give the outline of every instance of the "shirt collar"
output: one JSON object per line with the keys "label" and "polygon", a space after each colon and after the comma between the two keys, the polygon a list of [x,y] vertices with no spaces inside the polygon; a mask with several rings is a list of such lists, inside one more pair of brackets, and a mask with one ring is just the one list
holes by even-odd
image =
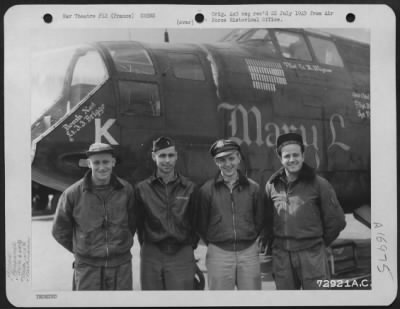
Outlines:
{"label": "shirt collar", "polygon": [[[172,183],[179,182],[181,185],[186,186],[187,184],[186,178],[181,175],[180,173],[176,172],[175,175],[175,179],[168,183]],[[149,177],[148,181],[150,185],[151,184],[157,181],[161,183],[164,183],[161,177],[158,177],[156,171]]]}

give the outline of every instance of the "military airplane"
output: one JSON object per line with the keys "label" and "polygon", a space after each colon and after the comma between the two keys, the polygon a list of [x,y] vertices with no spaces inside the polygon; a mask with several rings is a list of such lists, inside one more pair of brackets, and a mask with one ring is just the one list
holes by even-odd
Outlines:
{"label": "military airplane", "polygon": [[32,60],[32,153],[31,157],[33,200],[49,203],[46,196],[53,195],[53,207],[59,193],[81,177],[86,170],[85,151],[92,142],[105,142],[114,146],[118,156],[117,174],[134,184],[150,175],[154,167],[150,153],[153,139],[162,135],[174,137],[179,151],[178,170],[200,184],[215,174],[217,170],[208,152],[210,145],[218,138],[232,138],[241,145],[244,159],[243,168],[247,175],[263,185],[280,166],[274,147],[278,135],[287,132],[299,132],[306,144],[305,160],[333,184],[343,209],[348,213],[370,207],[370,48],[368,44],[309,29],[260,29],[235,29],[218,42],[210,44],[145,43],[134,41],[106,41],[67,48],[35,55]]}

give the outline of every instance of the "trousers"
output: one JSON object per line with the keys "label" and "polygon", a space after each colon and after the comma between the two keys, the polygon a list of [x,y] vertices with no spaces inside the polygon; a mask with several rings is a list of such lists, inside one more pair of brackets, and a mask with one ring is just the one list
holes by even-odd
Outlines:
{"label": "trousers", "polygon": [[154,244],[144,242],[141,249],[140,275],[141,287],[142,290],[194,290],[195,269],[196,268],[193,249],[190,245],[184,246],[176,252],[166,252],[160,249],[160,247]]}
{"label": "trousers", "polygon": [[321,289],[317,280],[325,280],[330,279],[330,273],[328,260],[324,244],[321,243],[309,248],[297,251],[289,251],[278,248],[272,248],[272,262],[273,274],[275,281],[277,290],[291,290],[302,289],[306,290],[317,289]]}
{"label": "trousers", "polygon": [[127,262],[115,267],[94,266],[83,263],[74,263],[73,286],[73,290],[77,291],[80,290],[133,290],[132,275],[132,261],[130,260]]}
{"label": "trousers", "polygon": [[257,242],[255,242],[249,247],[240,251],[227,251],[222,249],[217,246],[210,243],[208,246],[206,257],[206,263],[208,278],[208,286],[210,290],[232,290],[236,288],[239,290],[261,290],[261,280],[260,265]]}

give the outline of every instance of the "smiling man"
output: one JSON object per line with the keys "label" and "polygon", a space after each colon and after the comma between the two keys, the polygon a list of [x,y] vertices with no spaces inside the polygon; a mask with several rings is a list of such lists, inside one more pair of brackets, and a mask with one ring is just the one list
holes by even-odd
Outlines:
{"label": "smiling man", "polygon": [[265,230],[266,234],[264,238],[265,242],[272,243],[273,273],[277,289],[291,290],[296,289],[318,289],[317,280],[322,280],[330,278],[326,249],[337,237],[346,224],[343,211],[338,201],[334,190],[327,180],[315,174],[314,170],[304,162],[304,145],[301,135],[294,133],[286,133],[277,138],[277,153],[283,167],[272,175],[265,188],[266,217]]}
{"label": "smiling man", "polygon": [[52,232],[55,239],[70,252],[74,254],[75,259],[74,264],[73,290],[132,290],[132,257],[130,250],[133,244],[133,236],[136,230],[135,216],[133,212],[133,190],[130,184],[112,173],[116,162],[112,148],[109,144],[93,143],[87,152],[89,170],[83,178],[64,191],[59,200],[54,220]]}
{"label": "smiling man", "polygon": [[210,151],[219,170],[215,178],[209,180],[200,188],[198,212],[198,222],[199,230],[204,241],[208,246],[206,260],[206,265],[208,273],[208,285],[210,290],[232,290],[236,288],[242,290],[257,290],[261,289],[260,265],[258,251],[257,238],[263,225],[263,208],[259,194],[259,185],[241,173],[239,167],[241,160],[240,146],[232,140],[218,140],[211,146]]}
{"label": "smiling man", "polygon": [[167,137],[161,137],[153,141],[152,158],[156,165],[156,172],[147,179],[137,184],[135,188],[135,206],[138,216],[138,234],[141,245],[141,290],[193,290],[196,265],[193,250],[197,246],[198,238],[195,231],[195,211],[194,196],[196,191],[194,183],[178,173],[175,169],[178,156],[174,141]]}

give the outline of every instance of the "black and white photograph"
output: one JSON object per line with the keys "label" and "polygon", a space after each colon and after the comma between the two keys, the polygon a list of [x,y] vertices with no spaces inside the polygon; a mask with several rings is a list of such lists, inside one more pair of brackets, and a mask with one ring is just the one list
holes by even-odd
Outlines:
{"label": "black and white photograph", "polygon": [[[5,22],[5,64],[6,256],[7,296],[13,305],[70,306],[135,306],[342,305],[390,304],[397,294],[396,233],[396,170],[389,162],[395,160],[395,47],[390,35],[395,36],[394,15],[386,6],[374,6],[374,10],[388,21],[384,26],[367,17],[373,6],[355,6],[351,11],[343,6],[183,6],[49,6],[13,8]],[[17,26],[10,17],[25,17],[30,11],[32,21]],[[22,152],[16,155],[15,146]]]}

